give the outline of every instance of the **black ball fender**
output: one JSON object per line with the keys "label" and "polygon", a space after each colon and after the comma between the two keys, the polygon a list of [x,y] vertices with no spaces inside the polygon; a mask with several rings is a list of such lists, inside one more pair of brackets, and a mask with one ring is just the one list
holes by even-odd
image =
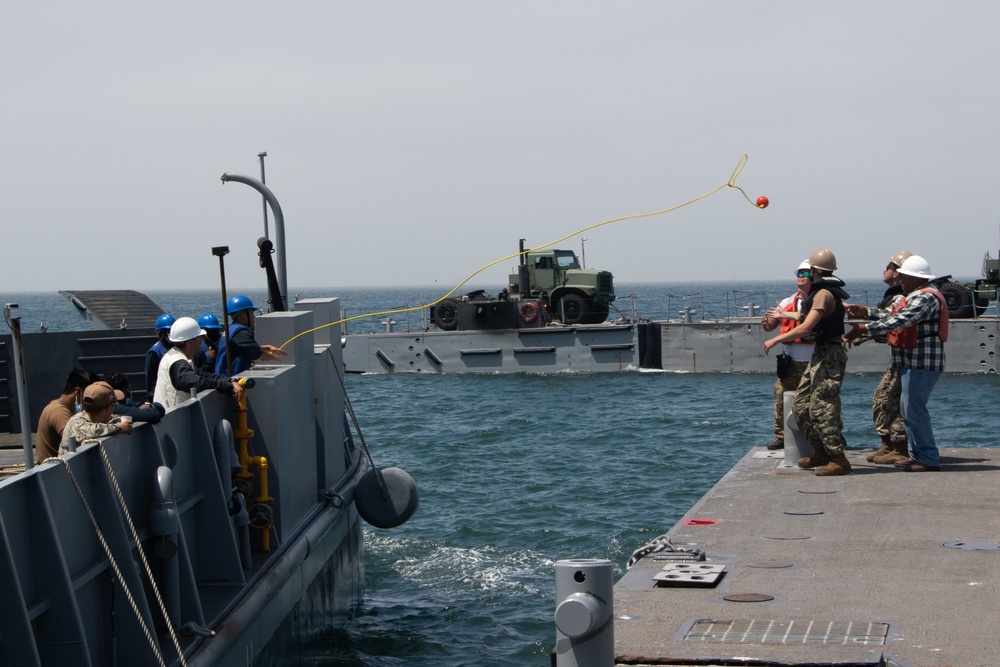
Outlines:
{"label": "black ball fender", "polygon": [[367,471],[359,481],[355,490],[354,499],[359,515],[368,523],[377,528],[393,528],[403,524],[413,516],[419,505],[419,498],[416,483],[408,473],[398,467],[379,467]]}

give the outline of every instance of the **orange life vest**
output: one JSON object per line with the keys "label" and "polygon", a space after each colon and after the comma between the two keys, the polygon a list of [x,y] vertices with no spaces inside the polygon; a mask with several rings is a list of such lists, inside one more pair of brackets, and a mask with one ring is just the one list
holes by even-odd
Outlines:
{"label": "orange life vest", "polygon": [[[784,334],[793,329],[801,323],[796,320],[782,318],[778,334]],[[791,297],[791,301],[782,308],[787,312],[794,312],[798,310],[801,301],[801,297],[798,292]],[[787,341],[788,343],[809,344],[813,342],[799,338],[792,341]]]}
{"label": "orange life vest", "polygon": [[[892,331],[887,334],[887,341],[889,345],[900,349],[915,349],[917,344],[917,324]],[[946,342],[948,338],[948,326],[949,318],[947,305],[943,296],[938,290],[924,287],[917,290],[932,293],[939,302],[940,306],[938,335],[942,342]],[[895,314],[904,308],[908,301],[908,297],[903,297],[890,309],[890,314]]]}

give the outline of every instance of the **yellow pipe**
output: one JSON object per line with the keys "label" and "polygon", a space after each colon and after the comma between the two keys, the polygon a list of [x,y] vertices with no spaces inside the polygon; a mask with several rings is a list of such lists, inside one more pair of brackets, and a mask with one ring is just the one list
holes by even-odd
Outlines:
{"label": "yellow pipe", "polygon": [[[250,456],[248,452],[248,444],[255,432],[248,427],[248,400],[249,390],[253,385],[251,378],[239,378],[238,383],[245,389],[237,404],[237,421],[234,436],[241,468],[236,475],[241,478],[248,479],[254,477],[250,470],[251,466],[256,467],[258,471],[258,484],[260,492],[259,497],[250,501],[256,503],[272,503],[274,499],[269,496],[268,485],[268,466],[267,459],[262,456]],[[261,546],[263,552],[269,552],[270,525],[261,529]]]}

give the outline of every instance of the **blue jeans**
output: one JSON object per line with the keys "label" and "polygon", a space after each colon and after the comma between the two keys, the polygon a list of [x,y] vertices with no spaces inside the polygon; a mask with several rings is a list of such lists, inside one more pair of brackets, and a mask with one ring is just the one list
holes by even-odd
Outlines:
{"label": "blue jeans", "polygon": [[939,466],[939,455],[933,433],[927,405],[931,392],[941,374],[941,372],[907,368],[899,368],[902,387],[900,406],[909,445],[910,458],[924,465]]}

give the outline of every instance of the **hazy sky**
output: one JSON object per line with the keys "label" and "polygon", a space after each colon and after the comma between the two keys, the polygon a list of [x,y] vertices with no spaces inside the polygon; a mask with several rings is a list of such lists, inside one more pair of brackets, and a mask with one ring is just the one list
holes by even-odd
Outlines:
{"label": "hazy sky", "polygon": [[[259,177],[258,152],[267,151],[267,181],[285,212],[289,287],[433,284],[451,287],[482,266],[516,251],[519,237],[538,246],[603,220],[676,206],[727,182],[742,153],[750,158],[737,182],[752,199],[767,194],[771,207],[759,211],[731,188],[670,214],[612,224],[585,233],[587,267],[611,270],[619,282],[790,278],[795,266],[817,246],[835,251],[843,278],[879,278],[886,259],[903,248],[925,255],[936,273],[975,276],[987,249],[996,257],[1000,236],[997,171],[1000,161],[999,4],[995,2],[668,2],[623,1],[223,2],[33,2],[6,3],[0,13],[0,82],[2,86],[0,185],[4,238],[0,291],[125,288],[137,289],[216,288],[220,277],[212,246],[228,245],[228,287],[264,287],[255,241],[263,232],[261,197],[247,185],[219,181],[224,171]],[[478,276],[473,282],[503,286],[512,259]],[[559,245],[580,251],[579,235]]]}

